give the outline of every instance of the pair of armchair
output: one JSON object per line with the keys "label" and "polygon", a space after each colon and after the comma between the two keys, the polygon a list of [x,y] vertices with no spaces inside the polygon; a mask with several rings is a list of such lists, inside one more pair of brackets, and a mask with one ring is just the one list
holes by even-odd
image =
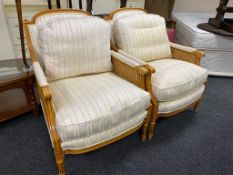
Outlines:
{"label": "pair of armchair", "polygon": [[[30,21],[25,20],[24,25],[27,42],[33,64],[40,99],[51,140],[58,169],[60,175],[64,175],[64,154],[80,154],[98,149],[121,139],[141,129],[143,142],[147,139],[149,125],[149,136],[152,140],[154,126],[158,116],[169,116],[181,111],[192,105],[198,105],[205,87],[203,83],[207,80],[198,79],[202,72],[207,72],[203,69],[190,63],[173,59],[170,56],[198,64],[203,54],[195,50],[172,44],[172,48],[169,52],[171,46],[167,39],[165,24],[159,16],[147,16],[143,10],[126,8],[111,14],[106,22],[100,18],[92,16],[85,11],[64,9],[43,11],[37,14]],[[167,42],[163,48],[157,45],[158,40],[155,34],[160,38]],[[146,36],[154,36],[148,41],[144,40],[144,31]],[[161,21],[162,27],[158,27],[161,32],[157,35],[157,26]],[[157,59],[165,54],[169,58]],[[134,38],[141,42],[134,45]],[[145,24],[148,32],[143,30]],[[149,43],[152,49],[145,48],[144,45],[150,48]],[[157,23],[152,22],[158,18]],[[120,25],[122,20],[125,25]],[[135,17],[140,17],[138,21]],[[133,30],[133,26],[138,26]]]}

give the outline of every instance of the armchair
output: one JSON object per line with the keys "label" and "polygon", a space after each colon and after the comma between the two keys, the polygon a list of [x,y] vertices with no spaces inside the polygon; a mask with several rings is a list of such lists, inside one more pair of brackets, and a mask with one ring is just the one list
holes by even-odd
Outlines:
{"label": "armchair", "polygon": [[136,60],[145,66],[150,73],[147,77],[146,89],[151,95],[151,102],[153,107],[152,112],[153,117],[150,122],[149,139],[152,139],[154,132],[154,128],[156,121],[159,117],[167,117],[172,116],[193,106],[196,112],[199,105],[206,85],[208,74],[207,70],[202,68],[199,66],[201,58],[206,54],[193,48],[183,46],[169,42],[166,31],[166,26],[165,21],[161,16],[149,14],[143,9],[127,8],[123,8],[112,12],[108,17],[104,18],[112,22],[112,43],[114,50],[132,60],[136,61]]}
{"label": "armchair", "polygon": [[111,29],[110,24],[99,18],[91,16],[87,13],[79,10],[64,9],[62,10],[49,10],[41,12],[32,17],[31,21],[25,20],[24,25],[27,43],[29,48],[37,83],[39,95],[44,114],[45,119],[51,140],[58,169],[60,175],[65,175],[64,164],[64,154],[79,154],[89,152],[105,146],[121,139],[131,134],[139,129],[142,129],[142,141],[146,139],[148,123],[151,119],[151,111],[150,96],[148,92],[144,91],[145,87],[146,76],[150,73],[143,65],[115,52],[110,50],[110,35]]}

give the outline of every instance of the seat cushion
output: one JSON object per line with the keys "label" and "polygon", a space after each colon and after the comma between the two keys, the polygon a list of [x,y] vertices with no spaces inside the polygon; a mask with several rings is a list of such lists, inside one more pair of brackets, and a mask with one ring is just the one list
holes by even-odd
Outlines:
{"label": "seat cushion", "polygon": [[147,111],[145,111],[143,112],[138,114],[131,118],[131,119],[124,122],[111,128],[86,137],[69,140],[63,141],[61,144],[63,150],[74,149],[81,149],[90,147],[95,145],[100,144],[106,141],[111,140],[135,128],[135,127],[140,125],[146,116],[147,115]]}
{"label": "seat cushion", "polygon": [[147,109],[150,103],[150,94],[110,72],[108,73],[103,73],[99,74],[82,76],[74,78],[60,80],[50,83],[53,96],[52,100],[56,116],[56,126],[62,141],[66,141],[74,139],[89,137],[93,135],[110,129],[130,120]]}
{"label": "seat cushion", "polygon": [[89,74],[110,71],[112,70],[111,58],[110,49],[110,40],[111,28],[110,24],[99,18],[86,16],[87,17],[56,20],[48,21],[47,25],[39,29],[39,39],[40,49],[45,70],[46,75],[50,81],[66,78],[73,77],[85,74]]}
{"label": "seat cushion", "polygon": [[196,88],[191,91],[187,94],[185,94],[181,97],[174,100],[167,101],[163,102],[159,102],[159,107],[158,112],[159,114],[166,113],[170,113],[181,109],[185,107],[190,105],[199,99],[200,99],[205,89],[205,86],[203,85],[201,86]]}
{"label": "seat cushion", "polygon": [[113,21],[113,30],[115,42],[118,47],[129,54],[146,62],[162,58],[171,57],[171,52],[170,45],[167,34],[165,20],[161,17],[157,15],[147,14],[143,14],[139,15],[132,15],[120,18]]}
{"label": "seat cushion", "polygon": [[153,92],[155,96],[158,101],[168,101],[176,99],[182,96],[197,87],[199,87],[205,83],[207,79],[208,75],[208,71],[205,69],[191,63],[174,59],[172,59],[166,58],[168,59],[163,59],[150,62],[149,63],[150,65],[156,69],[156,71],[152,76],[152,80]]}

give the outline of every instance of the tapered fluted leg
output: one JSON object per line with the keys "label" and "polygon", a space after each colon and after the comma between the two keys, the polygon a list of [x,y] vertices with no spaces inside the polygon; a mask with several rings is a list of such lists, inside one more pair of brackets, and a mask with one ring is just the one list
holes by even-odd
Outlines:
{"label": "tapered fluted leg", "polygon": [[60,175],[65,175],[64,162],[64,154],[62,153],[56,153],[55,151],[55,154],[56,162],[59,174]]}
{"label": "tapered fluted leg", "polygon": [[194,110],[196,113],[200,105],[201,101],[201,100],[202,99],[198,100],[194,106]]}
{"label": "tapered fluted leg", "polygon": [[158,106],[157,105],[153,105],[152,116],[152,120],[151,118],[150,124],[148,136],[150,141],[151,141],[154,135],[154,130],[155,126],[158,116]]}
{"label": "tapered fluted leg", "polygon": [[147,112],[147,116],[145,120],[144,121],[142,129],[142,141],[144,142],[146,140],[147,136],[147,134],[149,122],[151,119],[152,106],[150,106],[149,108],[148,106]]}

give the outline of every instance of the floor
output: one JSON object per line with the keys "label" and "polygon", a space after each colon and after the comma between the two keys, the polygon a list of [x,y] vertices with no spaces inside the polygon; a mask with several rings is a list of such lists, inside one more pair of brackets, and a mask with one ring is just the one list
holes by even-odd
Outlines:
{"label": "floor", "polygon": [[[65,157],[65,168],[68,175],[166,175],[233,175],[233,79],[229,78],[212,78],[209,78],[208,86],[199,110],[196,114],[190,110],[170,118],[159,120],[155,130],[155,136],[152,142],[146,141],[145,143],[141,143],[138,132],[120,141],[102,149],[89,153],[81,155],[69,155]],[[36,118],[30,113],[9,121],[0,124],[0,175],[57,175],[57,170],[49,137],[42,114]]]}

